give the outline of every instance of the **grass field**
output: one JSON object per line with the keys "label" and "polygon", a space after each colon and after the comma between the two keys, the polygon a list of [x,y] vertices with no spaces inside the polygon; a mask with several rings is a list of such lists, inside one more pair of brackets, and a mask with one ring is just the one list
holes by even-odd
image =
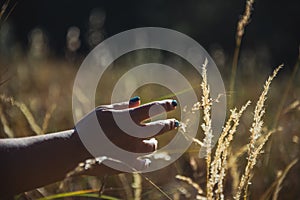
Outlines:
{"label": "grass field", "polygon": [[[281,70],[276,66],[265,66],[260,58],[264,57],[264,51],[254,52],[243,52],[240,48],[246,27],[251,17],[251,10],[252,1],[247,1],[246,9],[237,26],[236,47],[233,57],[228,56],[232,52],[224,52],[221,47],[209,51],[219,68],[226,86],[228,103],[227,121],[218,143],[205,158],[199,159],[198,153],[205,137],[209,137],[210,131],[210,108],[215,102],[210,99],[208,86],[204,79],[196,76],[184,62],[180,62],[179,68],[195,86],[199,99],[198,108],[201,112],[203,129],[200,129],[189,150],[173,164],[161,170],[145,174],[121,174],[108,177],[70,177],[60,182],[18,195],[15,199],[89,199],[100,198],[99,191],[101,187],[101,199],[172,199],[176,200],[191,199],[300,199],[300,195],[297,190],[300,186],[300,165],[298,161],[300,150],[300,91],[299,72],[300,56],[293,61],[296,64],[292,67],[282,66]],[[77,71],[83,58],[77,54],[69,54],[64,58],[56,58],[42,41],[37,40],[26,52],[15,51],[8,63],[4,55],[0,55],[0,117],[0,138],[28,136],[49,133],[74,127],[71,102],[73,82]],[[154,60],[169,63],[178,63],[178,59],[173,56],[152,50],[129,54],[129,58],[119,59],[109,69],[97,94],[97,104],[106,104],[109,100],[112,86],[129,66],[133,66],[142,61]],[[142,97],[142,102],[147,102],[159,99],[170,92],[162,87],[148,85],[138,89],[134,94]],[[172,137],[172,132],[159,137],[160,144],[164,146]],[[178,116],[177,112],[171,112],[168,117]],[[1,184],[5,184],[5,180],[1,180]]]}

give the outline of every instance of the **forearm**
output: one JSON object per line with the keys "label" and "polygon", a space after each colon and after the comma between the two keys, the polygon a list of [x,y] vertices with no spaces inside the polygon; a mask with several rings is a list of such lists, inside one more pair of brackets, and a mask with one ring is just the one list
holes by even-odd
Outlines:
{"label": "forearm", "polygon": [[63,179],[68,172],[76,167],[78,163],[90,157],[88,152],[86,151],[77,134],[74,130],[71,130],[62,132],[25,138],[11,139],[6,139],[0,140],[0,169],[1,179],[4,184],[0,189],[0,196],[7,195],[16,194],[52,183]]}

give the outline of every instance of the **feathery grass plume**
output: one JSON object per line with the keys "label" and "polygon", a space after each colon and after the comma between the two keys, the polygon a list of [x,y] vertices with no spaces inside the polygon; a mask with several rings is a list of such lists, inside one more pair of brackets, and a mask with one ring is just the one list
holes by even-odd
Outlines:
{"label": "feathery grass plume", "polygon": [[191,110],[187,110],[187,106],[184,106],[183,108],[183,112],[182,119],[180,123],[179,130],[178,128],[178,133],[180,133],[184,136],[186,140],[191,141],[195,143],[201,147],[203,147],[203,143],[198,139],[193,137],[188,134],[189,127],[191,123],[194,120],[195,116],[195,111],[199,110],[201,106],[200,103],[201,102],[196,102],[192,107],[192,109]]}
{"label": "feathery grass plume", "polygon": [[237,42],[236,40],[237,44],[241,39],[244,34],[245,27],[249,24],[251,15],[251,10],[252,12],[254,0],[247,0],[246,3],[245,10],[243,15],[239,21],[237,27],[236,38]]}
{"label": "feathery grass plume", "polygon": [[[272,81],[275,77],[280,69],[281,69],[283,65],[278,66],[273,72],[272,76],[269,76],[269,77],[264,86],[264,89],[261,95],[260,96],[255,108],[254,113],[254,120],[252,124],[252,126],[250,130],[251,135],[250,136],[250,142],[248,148],[248,154],[250,157],[255,150],[255,145],[258,139],[260,138],[262,130],[263,122],[262,118],[264,115],[265,111],[264,104],[267,98],[267,95],[269,91],[270,85]],[[252,159],[250,158],[249,158],[250,160]]]}
{"label": "feathery grass plume", "polygon": [[38,135],[42,133],[42,131],[41,127],[37,124],[35,119],[34,119],[33,115],[27,106],[23,103],[16,101],[11,97],[7,97],[4,95],[0,95],[0,100],[3,102],[11,104],[12,106],[16,106],[22,113],[24,115],[32,130],[33,131]]}
{"label": "feathery grass plume", "polygon": [[[210,97],[210,89],[208,84],[207,75],[207,66],[208,62],[207,58],[206,58],[202,66],[202,76],[203,80],[201,84],[202,93],[202,97],[201,101],[203,108],[203,118],[204,122],[201,126],[204,132],[205,137],[203,141],[203,147],[205,148],[206,152],[206,161],[207,179],[208,181],[209,180],[209,175],[211,159],[212,141],[213,134],[212,133],[212,127],[211,116],[210,116],[212,101]],[[213,192],[211,191],[207,191],[207,194],[211,194]],[[210,185],[209,184],[207,180],[207,185],[208,187]],[[207,187],[207,189],[211,188]]]}
{"label": "feathery grass plume", "polygon": [[224,145],[223,147],[224,140],[229,131],[231,127],[231,124],[233,120],[233,118],[236,114],[236,109],[232,110],[231,109],[231,114],[229,118],[226,123],[225,127],[223,129],[222,133],[219,138],[217,148],[214,155],[214,159],[211,164],[210,172],[209,176],[210,175],[209,179],[207,179],[207,192],[211,192],[209,193],[211,194],[207,193],[208,200],[209,199],[213,199],[214,197],[214,190],[215,184],[219,182],[220,178],[220,173],[222,162],[222,153],[224,150]]}
{"label": "feathery grass plume", "polygon": [[[244,172],[241,178],[235,197],[235,199],[240,199],[243,191],[244,193],[244,198],[247,198],[248,185],[250,184],[252,171],[256,163],[258,155],[260,154],[262,149],[269,138],[274,131],[269,131],[266,135],[262,137],[261,134],[262,132],[263,118],[265,111],[264,104],[266,100],[270,85],[273,79],[274,79],[278,72],[282,67],[282,65],[278,66],[273,72],[273,74],[269,77],[265,83],[263,92],[260,96],[255,108],[254,113],[254,120],[250,129],[250,140],[249,142],[247,152],[248,150],[248,159],[246,167]],[[257,142],[261,137],[263,138],[261,143]]]}
{"label": "feathery grass plume", "polygon": [[231,110],[231,114],[228,120],[227,121],[225,126],[218,140],[218,144],[214,155],[214,159],[211,164],[210,179],[208,180],[210,189],[206,189],[209,191],[213,191],[216,186],[218,188],[214,191],[216,196],[214,198],[214,193],[210,194],[210,199],[224,199],[223,189],[224,183],[224,179],[226,175],[227,166],[227,162],[231,141],[233,140],[233,136],[239,124],[240,117],[249,105],[251,101],[248,101],[240,110],[238,113],[236,109]]}
{"label": "feathery grass plume", "polygon": [[250,105],[250,101],[248,101],[240,110],[238,113],[233,113],[233,124],[230,130],[229,129],[229,133],[225,138],[222,146],[223,146],[224,150],[222,154],[221,161],[222,161],[219,179],[216,192],[217,196],[217,199],[224,199],[223,189],[225,176],[226,176],[226,170],[228,169],[227,162],[228,157],[230,148],[231,141],[233,140],[233,136],[235,133],[239,124],[239,123],[241,116],[249,105]]}
{"label": "feathery grass plume", "polygon": [[[238,164],[237,162],[239,158],[246,153],[247,153],[248,149],[248,145],[246,144],[238,149],[233,155],[229,157],[228,162],[228,169],[230,169],[230,173],[233,179],[232,185],[232,189],[233,193],[236,193],[240,180],[240,174],[238,168]],[[260,137],[257,142],[259,144],[261,144],[262,143],[264,138],[262,137]]]}
{"label": "feathery grass plume", "polygon": [[201,147],[203,147],[203,142],[202,142],[198,139],[193,137],[188,134],[187,133],[190,120],[191,122],[190,118],[182,121],[181,120],[180,126],[178,132],[182,134],[185,138],[186,139],[195,143]]}
{"label": "feathery grass plume", "polygon": [[210,116],[212,101],[210,97],[210,88],[208,84],[207,77],[207,71],[206,66],[207,68],[208,61],[206,58],[202,68],[202,73],[203,81],[201,84],[202,92],[203,92],[202,96],[203,116],[204,123],[201,126],[202,130],[203,129],[205,137],[203,141],[204,141],[203,144],[206,149],[206,158],[209,162],[208,165],[210,162],[211,153],[212,147],[212,140],[213,134],[212,136],[211,115]]}
{"label": "feathery grass plume", "polygon": [[[244,13],[238,22],[237,26],[236,37],[236,44],[233,57],[233,61],[232,65],[229,90],[231,92],[233,92],[235,88],[235,83],[237,67],[239,57],[241,42],[245,31],[245,27],[249,24],[251,15],[251,13],[253,9],[254,0],[247,0]],[[234,97],[232,94],[229,100],[229,108],[231,108],[233,106],[234,102]]]}
{"label": "feathery grass plume", "polygon": [[[241,179],[241,182],[243,182],[243,178],[244,176],[244,181],[246,184],[243,190],[244,190],[244,199],[247,199],[248,193],[248,188],[251,183],[252,182],[250,182],[253,176],[253,169],[256,164],[257,159],[258,155],[262,153],[262,150],[264,146],[269,139],[269,138],[275,131],[276,130],[271,130],[264,136],[262,140],[263,140],[262,143],[261,142],[253,153],[251,161],[249,161],[249,157],[248,156],[248,161],[247,165],[245,169],[245,173],[243,175]],[[241,186],[240,184],[239,186]]]}

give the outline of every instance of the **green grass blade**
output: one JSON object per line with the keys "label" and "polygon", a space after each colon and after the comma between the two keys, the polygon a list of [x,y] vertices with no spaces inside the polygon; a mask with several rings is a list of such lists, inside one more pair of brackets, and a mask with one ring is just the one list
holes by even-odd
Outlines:
{"label": "green grass blade", "polygon": [[69,192],[63,193],[52,195],[38,199],[41,200],[48,200],[59,199],[67,197],[81,196],[82,197],[88,197],[100,199],[111,200],[120,200],[117,198],[106,195],[103,195],[99,196],[99,194],[94,192],[99,192],[96,190],[81,190],[79,191]]}

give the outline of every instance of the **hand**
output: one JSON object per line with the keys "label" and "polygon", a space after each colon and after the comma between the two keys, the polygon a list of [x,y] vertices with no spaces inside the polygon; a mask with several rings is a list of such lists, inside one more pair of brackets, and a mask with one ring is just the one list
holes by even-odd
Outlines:
{"label": "hand", "polygon": [[[174,119],[169,119],[154,121],[155,122],[144,123],[144,121],[155,115],[161,114],[163,112],[168,112],[173,110],[176,108],[177,104],[176,100],[169,99],[160,101],[157,101],[142,105],[140,105],[140,97],[133,97],[129,102],[125,102],[108,105],[104,105],[97,107],[95,111],[99,122],[104,133],[106,134],[107,138],[117,146],[127,151],[138,153],[150,153],[154,152],[157,148],[158,143],[155,138],[143,138],[135,137],[126,133],[125,131],[121,130],[115,121],[115,118],[124,119],[128,116],[128,111],[135,124],[142,127],[145,132],[138,133],[142,136],[152,131],[156,136],[177,128],[179,126],[179,122]],[[111,173],[115,170],[108,169],[102,165],[94,167],[83,174],[96,175],[107,173]],[[149,163],[149,159],[137,159],[134,168],[140,170],[146,167]],[[87,123],[89,119],[88,116],[81,120],[78,124]],[[105,152],[102,153],[105,155]],[[101,144],[101,140],[99,143]]]}

